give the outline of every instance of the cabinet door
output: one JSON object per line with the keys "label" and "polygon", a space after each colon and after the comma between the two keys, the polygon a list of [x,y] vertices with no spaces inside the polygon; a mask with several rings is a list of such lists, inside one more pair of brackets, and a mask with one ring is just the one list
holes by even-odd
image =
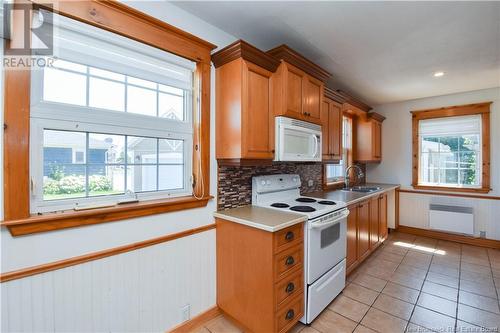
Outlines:
{"label": "cabinet door", "polygon": [[346,264],[348,268],[357,261],[357,249],[358,239],[357,216],[357,206],[351,206],[347,208],[349,209],[350,213],[347,219],[347,253]]}
{"label": "cabinet door", "polygon": [[304,95],[303,82],[305,78],[305,73],[291,65],[284,63],[283,65],[284,93],[285,101],[284,99],[285,111],[285,115],[295,118],[302,119],[304,110],[303,107],[305,97]]}
{"label": "cabinet door", "polygon": [[373,247],[377,244],[379,240],[379,201],[378,197],[371,199],[369,204],[370,206],[370,247]]}
{"label": "cabinet door", "polygon": [[370,239],[369,235],[370,229],[370,211],[368,202],[364,202],[358,205],[357,213],[358,231],[358,258],[363,259],[369,253],[370,243]]}
{"label": "cabinet door", "polygon": [[329,119],[330,117],[330,102],[325,98],[322,103],[321,117],[322,133],[322,155],[323,160],[331,160],[330,149],[330,143],[329,141],[331,128],[330,127]]}
{"label": "cabinet door", "polygon": [[243,70],[243,112],[242,127],[245,132],[242,136],[242,158],[271,159],[275,156],[273,152],[274,146],[274,124],[270,100],[270,78],[272,73],[246,61]]}
{"label": "cabinet door", "polygon": [[373,151],[373,156],[374,160],[380,160],[381,158],[381,128],[382,124],[380,122],[376,121],[372,121],[373,136],[372,137],[373,143],[372,141]]}
{"label": "cabinet door", "polygon": [[323,96],[324,90],[324,86],[323,82],[312,77],[306,75],[304,81],[304,92],[305,96],[304,103],[304,113],[307,121],[311,121],[316,122],[320,121],[320,116],[322,105]]}
{"label": "cabinet door", "polygon": [[329,121],[329,150],[333,160],[342,160],[342,133],[343,129],[342,122],[343,118],[342,111],[342,105],[338,103],[332,101],[330,104]]}
{"label": "cabinet door", "polygon": [[379,208],[380,212],[379,213],[380,217],[379,226],[379,238],[382,242],[387,236],[388,231],[387,222],[387,194],[384,194],[379,197]]}

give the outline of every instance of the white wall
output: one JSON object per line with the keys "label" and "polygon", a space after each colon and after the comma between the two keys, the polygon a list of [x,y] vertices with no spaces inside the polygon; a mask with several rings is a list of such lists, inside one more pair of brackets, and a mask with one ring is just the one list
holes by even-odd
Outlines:
{"label": "white wall", "polygon": [[[107,319],[106,324],[94,327],[107,331],[164,331],[181,322],[180,308],[188,303],[192,305],[191,317],[215,305],[215,234],[212,230],[177,241],[158,245],[151,248],[111,257],[94,262],[1,284],[2,296],[2,318],[8,318],[9,329],[1,331],[7,332],[24,325],[29,325],[25,330],[44,331],[45,324],[57,331],[79,330],[75,323],[84,323],[90,314],[80,304],[76,292],[81,288],[104,291],[102,297],[92,298],[93,307],[104,308],[110,316],[129,320],[130,326],[125,327],[117,320]],[[6,272],[132,243],[213,223],[212,213],[216,208],[215,198],[207,207],[97,225],[13,238],[4,227],[1,231],[1,272]],[[128,5],[191,33],[221,47],[233,42],[236,38],[167,2],[161,1],[127,1]],[[139,316],[153,316],[154,307],[130,304],[131,298],[121,298],[125,292],[136,293],[141,292],[138,302],[143,298],[153,299],[162,294],[162,319],[147,324],[133,320]],[[211,116],[211,156],[210,193],[215,196],[216,188],[215,133],[214,129],[215,119],[215,75],[212,67]],[[59,309],[68,306],[75,311],[70,315],[68,311],[50,312],[55,318],[37,318],[37,303],[42,295],[48,298],[49,305]],[[130,271],[132,277],[100,275],[93,271],[93,266],[105,271],[121,264],[127,272],[129,264],[136,269]],[[159,271],[163,272],[154,283],[142,280],[138,286],[134,280],[141,270],[151,273]],[[201,258],[211,265],[192,265],[187,271],[177,259],[198,263]],[[135,261],[144,253],[151,251],[156,254],[140,261],[140,268]],[[51,288],[52,283],[64,274],[75,276],[69,281],[59,278],[60,283]],[[80,272],[92,280],[92,285],[72,272]],[[15,300],[7,295],[19,294],[25,295]],[[33,317],[33,327],[24,322]],[[117,279],[120,283],[109,283],[111,278]],[[28,290],[33,297],[22,294]],[[198,292],[183,292],[191,289]],[[177,291],[171,295],[172,289]]]}
{"label": "white wall", "polygon": [[[492,191],[486,195],[495,196],[500,196],[500,87],[482,90],[420,99],[377,106],[374,111],[384,115],[386,119],[383,124],[382,143],[382,164],[367,166],[367,180],[371,182],[394,183],[401,184],[402,188],[412,189],[412,139],[411,116],[410,111],[415,110],[492,101],[491,112],[491,185]],[[488,238],[500,239],[500,224],[495,222],[495,217],[500,215],[500,201],[456,198],[440,196],[401,193],[400,208],[400,224],[413,227],[428,228],[428,203],[454,204],[473,207],[475,218],[475,234],[479,236],[479,231],[486,231]]]}

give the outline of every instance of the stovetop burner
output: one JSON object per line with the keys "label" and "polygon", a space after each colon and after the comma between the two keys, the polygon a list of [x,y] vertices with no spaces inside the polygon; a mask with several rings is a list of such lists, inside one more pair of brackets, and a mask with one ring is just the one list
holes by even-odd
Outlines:
{"label": "stovetop burner", "polygon": [[306,203],[311,203],[316,202],[316,200],[311,198],[299,197],[301,198],[298,198],[294,201]]}
{"label": "stovetop burner", "polygon": [[336,205],[336,203],[332,201],[326,200],[322,200],[317,202],[320,204],[325,205]]}
{"label": "stovetop burner", "polygon": [[293,211],[304,212],[312,212],[316,211],[316,209],[312,207],[308,206],[294,206],[289,209]]}
{"label": "stovetop burner", "polygon": [[272,207],[279,208],[286,208],[291,207],[287,204],[283,203],[275,203],[271,204]]}

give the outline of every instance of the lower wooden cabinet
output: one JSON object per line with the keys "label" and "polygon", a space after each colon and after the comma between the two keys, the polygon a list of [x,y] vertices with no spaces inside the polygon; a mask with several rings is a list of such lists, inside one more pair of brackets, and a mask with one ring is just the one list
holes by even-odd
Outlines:
{"label": "lower wooden cabinet", "polygon": [[304,256],[303,223],[298,224],[273,233],[217,218],[217,249],[217,304],[224,314],[238,323],[247,331],[254,332],[284,333],[290,330],[304,314],[304,279],[303,260]]}
{"label": "lower wooden cabinet", "polygon": [[388,196],[386,192],[379,195],[368,199],[359,203],[349,206],[350,214],[347,221],[347,271],[348,275],[352,271],[365,259],[386,239],[388,234],[387,219],[387,200]]}

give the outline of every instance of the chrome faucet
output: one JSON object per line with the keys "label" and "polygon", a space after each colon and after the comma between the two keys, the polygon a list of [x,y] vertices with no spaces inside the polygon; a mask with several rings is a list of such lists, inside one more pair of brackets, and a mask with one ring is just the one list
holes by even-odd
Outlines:
{"label": "chrome faucet", "polygon": [[358,170],[357,171],[354,175],[355,175],[355,179],[354,184],[356,184],[358,180],[364,176],[364,173],[360,166],[356,165],[357,164],[353,164],[349,166],[348,166],[345,171],[345,188],[349,188],[350,187],[350,183],[349,172],[353,167]]}

